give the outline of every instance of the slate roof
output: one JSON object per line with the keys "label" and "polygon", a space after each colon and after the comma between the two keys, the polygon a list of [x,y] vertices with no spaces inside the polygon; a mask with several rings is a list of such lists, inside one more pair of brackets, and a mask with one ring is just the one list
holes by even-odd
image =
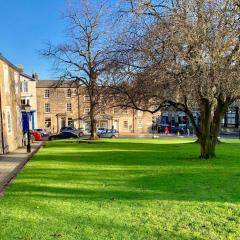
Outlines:
{"label": "slate roof", "polygon": [[32,81],[36,81],[36,79],[35,79],[31,76],[22,72],[20,72],[20,75],[29,79]]}
{"label": "slate roof", "polygon": [[7,59],[0,53],[0,59],[6,63],[14,69],[19,72],[21,71],[19,70],[21,69],[17,68],[17,66],[16,66]]}
{"label": "slate roof", "polygon": [[38,88],[57,88],[55,87],[62,88],[74,88],[76,87],[76,83],[74,81],[66,80],[38,80],[36,86]]}

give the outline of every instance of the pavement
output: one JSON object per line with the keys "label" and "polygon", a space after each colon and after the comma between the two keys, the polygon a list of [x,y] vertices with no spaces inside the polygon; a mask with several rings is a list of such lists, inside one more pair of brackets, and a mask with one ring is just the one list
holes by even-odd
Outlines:
{"label": "pavement", "polygon": [[31,144],[31,153],[27,153],[26,151],[26,147],[20,148],[16,150],[5,155],[0,155],[0,196],[2,196],[5,189],[23,168],[25,165],[39,149],[43,146],[43,142],[36,142]]}

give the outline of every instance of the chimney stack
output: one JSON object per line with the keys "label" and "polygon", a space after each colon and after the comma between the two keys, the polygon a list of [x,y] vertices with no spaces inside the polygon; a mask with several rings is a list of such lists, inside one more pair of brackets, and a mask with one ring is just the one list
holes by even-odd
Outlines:
{"label": "chimney stack", "polygon": [[24,66],[21,64],[17,64],[17,67],[22,74],[24,71]]}
{"label": "chimney stack", "polygon": [[32,76],[33,79],[38,80],[39,78],[37,72],[33,71]]}

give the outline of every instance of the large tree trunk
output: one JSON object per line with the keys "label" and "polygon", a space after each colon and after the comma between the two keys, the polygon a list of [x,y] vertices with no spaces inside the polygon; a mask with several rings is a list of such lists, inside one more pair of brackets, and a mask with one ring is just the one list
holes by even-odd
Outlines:
{"label": "large tree trunk", "polygon": [[201,112],[201,131],[199,138],[199,142],[201,147],[200,158],[203,159],[215,158],[216,156],[215,152],[215,148],[217,141],[216,141],[218,134],[218,132],[212,133],[212,126],[214,123],[212,122],[213,110],[213,105],[206,99],[202,99],[201,109],[200,114]]}
{"label": "large tree trunk", "polygon": [[200,140],[200,145],[201,149],[200,158],[203,159],[209,159],[214,158],[216,157],[215,150],[217,142],[217,139],[213,138],[202,138],[204,139]]}
{"label": "large tree trunk", "polygon": [[95,119],[96,115],[96,108],[95,104],[92,104],[91,102],[90,107],[90,128],[91,126],[90,138],[91,140],[95,140],[99,138],[98,137],[96,133],[96,117]]}
{"label": "large tree trunk", "polygon": [[221,120],[226,112],[230,103],[230,100],[223,101],[220,95],[216,105],[215,106],[206,99],[202,99],[202,101],[200,115],[201,120],[200,127],[198,127],[191,112],[192,111],[186,111],[186,112],[189,116],[193,126],[194,130],[195,131],[198,138],[198,142],[200,145],[200,158],[203,159],[212,159],[216,157],[215,149],[218,142],[218,138],[221,126]]}

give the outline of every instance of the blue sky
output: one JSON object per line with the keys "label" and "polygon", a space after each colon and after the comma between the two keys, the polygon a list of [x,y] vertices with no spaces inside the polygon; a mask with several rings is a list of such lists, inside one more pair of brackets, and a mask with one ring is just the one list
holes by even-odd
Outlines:
{"label": "blue sky", "polygon": [[38,53],[38,50],[43,49],[45,40],[55,43],[61,42],[63,39],[65,26],[61,16],[65,6],[65,0],[0,0],[0,20],[1,24],[0,37],[0,52],[14,64],[23,64],[26,73],[31,74],[33,70],[37,71],[41,79],[50,79],[55,78],[49,61],[41,58]]}

